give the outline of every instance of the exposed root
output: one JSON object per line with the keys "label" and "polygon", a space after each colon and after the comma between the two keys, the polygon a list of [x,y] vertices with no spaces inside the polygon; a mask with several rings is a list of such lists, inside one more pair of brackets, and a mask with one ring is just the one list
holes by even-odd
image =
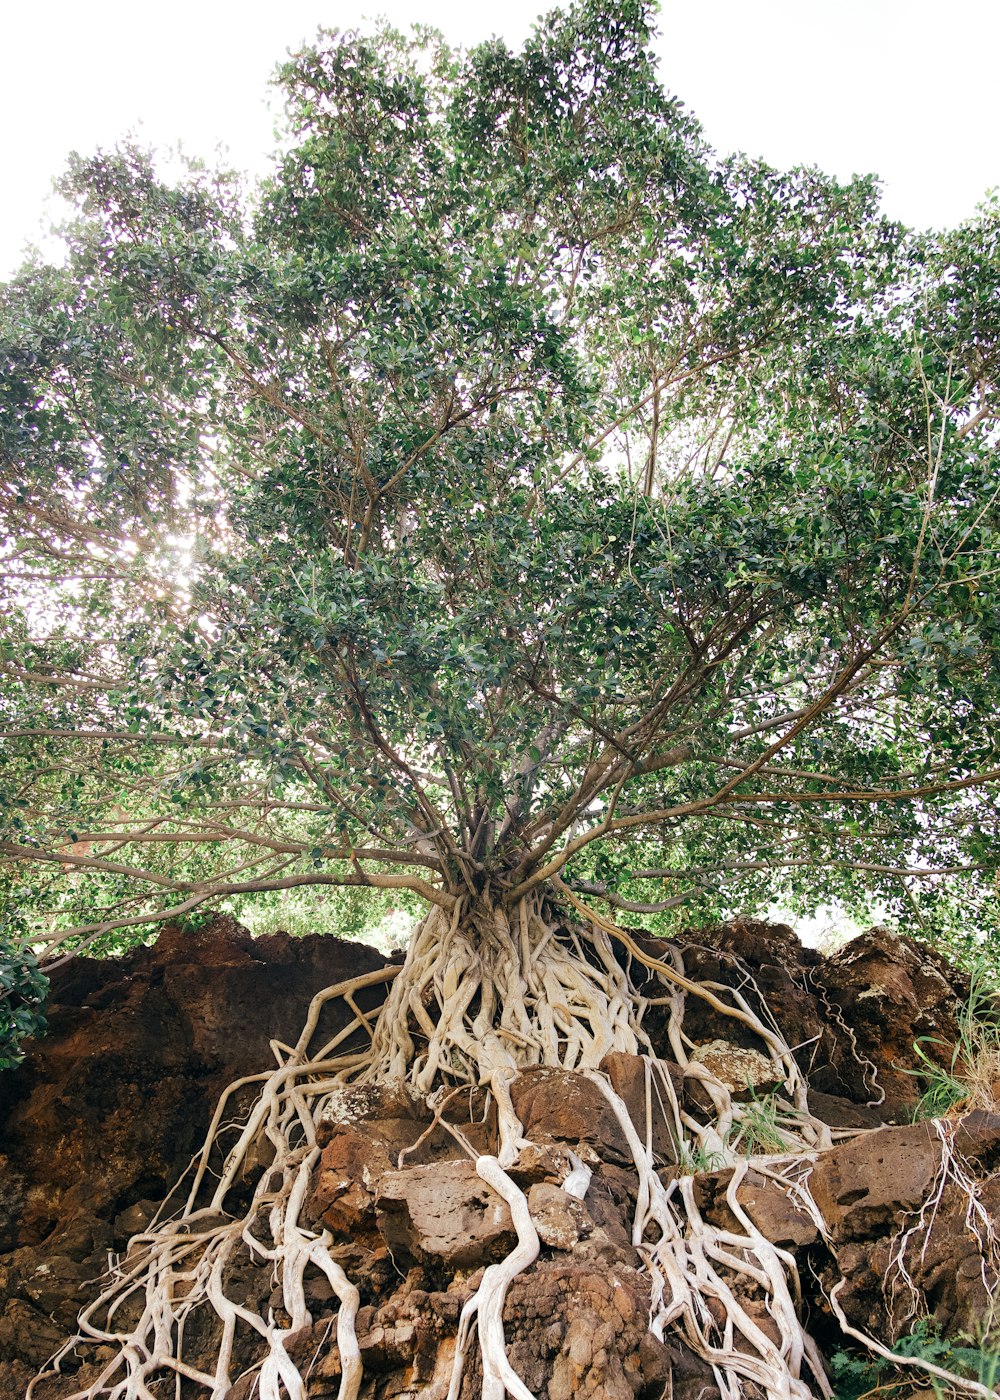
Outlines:
{"label": "exposed root", "polygon": [[[169,1379],[173,1391],[223,1400],[244,1376],[260,1400],[305,1400],[308,1384],[289,1340],[312,1323],[305,1286],[307,1271],[319,1271],[337,1299],[336,1342],[340,1364],[340,1400],[356,1400],[362,1383],[362,1359],[355,1327],[360,1295],[331,1252],[332,1235],[306,1227],[301,1217],[320,1152],[317,1127],[337,1113],[348,1087],[401,1081],[433,1106],[433,1122],[453,1131],[476,1162],[477,1173],[509,1205],[519,1243],[506,1259],[489,1267],[461,1314],[448,1400],[458,1400],[474,1321],[482,1360],[484,1400],[534,1400],[506,1357],[502,1310],[508,1287],[539,1255],[539,1239],[525,1197],[508,1172],[527,1143],[510,1087],[528,1066],[580,1071],[597,1086],[615,1114],[634,1161],[639,1186],[631,1240],[649,1270],[652,1292],[650,1328],[659,1339],[674,1331],[710,1365],[724,1400],[752,1393],[776,1400],[831,1396],[819,1353],[800,1322],[801,1294],[793,1257],[764,1238],[738,1200],[748,1161],[737,1149],[750,1109],[695,1054],[683,1024],[690,999],[698,998],[757,1037],[779,1084],[778,1155],[753,1159],[824,1227],[808,1187],[808,1162],[832,1141],[829,1129],[808,1111],[806,1082],[778,1027],[755,1010],[747,987],[700,982],[688,977],[679,951],[661,961],[560,886],[586,922],[569,927],[542,898],[523,898],[511,919],[499,904],[431,911],[414,933],[406,964],[329,988],[312,1000],[304,1030],[293,1048],[273,1042],[276,1068],[231,1085],[220,1101],[179,1213],[135,1238],[79,1321],[79,1330],[27,1392],[57,1375],[70,1353],[91,1343],[111,1349],[112,1357],[94,1379],[66,1400],[156,1400],[155,1384]],[[447,1101],[462,1087],[488,1088],[497,1112],[497,1156],[478,1155],[443,1114]],[[649,1005],[667,1008],[667,1042],[682,1074],[699,1082],[713,1110],[702,1117],[687,1111],[642,1025]],[[689,1165],[697,1158],[734,1167],[726,1199],[738,1229],[720,1229],[700,1215]],[[638,1129],[600,1066],[611,1050],[644,1057],[646,1122]],[[260,1092],[232,1147],[221,1155],[226,1114],[235,1091],[253,1083]],[[311,1048],[323,1003],[336,996],[351,1009],[352,1019],[327,1045]],[[653,1120],[668,1124],[681,1172],[663,1180],[653,1153]],[[184,1335],[196,1319],[203,1339],[209,1325],[216,1359],[211,1374],[189,1361]],[[250,1264],[269,1266],[281,1303],[248,1295],[240,1273]],[[354,994],[380,981],[392,983],[377,1022],[357,1006]],[[577,1158],[563,1189],[584,1197],[591,1173]],[[244,1205],[247,1178],[259,1175],[249,1205]]]}
{"label": "exposed root", "polygon": [[[789,1285],[790,1276],[799,1292],[793,1258],[767,1241],[740,1206],[736,1195],[748,1165],[745,1159],[736,1166],[727,1193],[727,1203],[746,1233],[741,1235],[719,1229],[703,1220],[695,1202],[692,1176],[680,1177],[665,1188],[654,1169],[651,1156],[638,1137],[624,1103],[599,1074],[588,1073],[613,1108],[639,1171],[639,1196],[633,1228],[633,1244],[646,1258],[654,1285],[650,1328],[662,1341],[666,1328],[679,1326],[689,1346],[711,1365],[724,1400],[737,1400],[743,1382],[753,1382],[772,1400],[805,1400],[812,1394],[800,1375],[804,1358],[811,1364],[823,1396],[832,1395],[817,1356],[801,1326]],[[748,1312],[731,1280],[746,1280],[763,1292],[765,1313],[778,1327],[780,1339],[776,1344]],[[711,1301],[723,1304],[724,1322],[720,1325]],[[652,1225],[658,1234],[653,1243],[646,1242]]]}
{"label": "exposed root", "polygon": [[896,1236],[889,1273],[889,1294],[893,1303],[902,1291],[907,1295],[907,1304],[895,1321],[900,1324],[927,1312],[926,1300],[910,1274],[910,1259],[915,1253],[923,1261],[946,1187],[956,1186],[966,1204],[964,1224],[967,1232],[976,1242],[980,1265],[980,1274],[986,1297],[996,1297],[1000,1291],[1000,1237],[989,1214],[983,1205],[978,1182],[954,1144],[955,1124],[953,1120],[939,1119],[932,1122],[940,1147],[940,1155],[936,1173],[927,1196],[911,1224]]}
{"label": "exposed root", "polygon": [[475,1315],[478,1320],[478,1334],[483,1370],[482,1400],[502,1400],[506,1392],[519,1400],[535,1399],[510,1365],[506,1353],[502,1317],[504,1301],[510,1282],[536,1260],[540,1247],[538,1235],[532,1222],[526,1198],[495,1157],[481,1156],[476,1161],[477,1174],[508,1203],[518,1238],[518,1245],[502,1262],[488,1267],[476,1292],[464,1307],[460,1317],[455,1357],[448,1400],[458,1400],[462,1379],[471,1321]]}
{"label": "exposed root", "polygon": [[922,1357],[905,1356],[895,1352],[851,1325],[838,1301],[838,1295],[844,1284],[843,1280],[833,1287],[828,1297],[829,1303],[844,1333],[860,1343],[868,1350],[900,1368],[914,1368],[934,1378],[949,1388],[978,1396],[985,1400],[995,1400],[996,1390],[971,1379],[961,1377]]}

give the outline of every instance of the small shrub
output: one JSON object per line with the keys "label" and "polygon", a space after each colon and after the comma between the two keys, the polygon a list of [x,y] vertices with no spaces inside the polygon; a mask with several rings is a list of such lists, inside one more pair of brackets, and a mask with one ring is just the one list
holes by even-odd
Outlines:
{"label": "small shrub", "polygon": [[[926,1391],[929,1385],[940,1399],[962,1392],[918,1367],[895,1366],[890,1362],[871,1355],[839,1350],[828,1358],[836,1400],[856,1400],[876,1394],[884,1400],[903,1399],[912,1390]],[[993,1389],[1000,1378],[1000,1346],[985,1334],[975,1339],[964,1335],[954,1339],[943,1338],[931,1318],[923,1318],[916,1323],[909,1334],[896,1341],[893,1349],[899,1357],[929,1362],[953,1374],[956,1378],[976,1381],[987,1389]]]}

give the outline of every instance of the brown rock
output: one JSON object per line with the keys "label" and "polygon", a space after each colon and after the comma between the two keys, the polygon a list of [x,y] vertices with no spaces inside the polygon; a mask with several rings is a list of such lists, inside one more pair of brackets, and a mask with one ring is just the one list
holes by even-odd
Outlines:
{"label": "brown rock", "polygon": [[[121,959],[77,958],[51,971],[48,1036],[27,1048],[25,1062],[15,1071],[0,1073],[0,1252],[0,1293],[0,1349],[12,1365],[0,1383],[2,1400],[24,1395],[9,1377],[43,1349],[46,1355],[72,1331],[76,1315],[106,1269],[108,1249],[123,1250],[153,1201],[162,1201],[197,1151],[223,1087],[273,1062],[268,1041],[296,1036],[311,996],[325,986],[383,966],[384,956],[361,944],[320,937],[253,939],[232,920],[218,918],[194,933],[167,927],[152,948],[140,948]],[[317,1046],[346,1024],[345,1008],[334,1001],[324,1008],[317,1031]],[[383,985],[358,992],[358,1004],[370,1010],[381,1004]],[[229,1113],[236,1116],[249,1102],[249,1095],[230,1100]]]}
{"label": "brown rock", "polygon": [[[824,959],[816,951],[804,947],[792,930],[785,925],[738,919],[715,927],[686,933],[678,940],[690,978],[740,987],[752,1008],[760,1013],[766,1003],[790,1046],[802,1047],[797,1056],[804,1069],[834,1050],[834,1041],[823,1021],[810,980]],[[698,1044],[720,1039],[759,1051],[765,1049],[756,1033],[695,997],[688,997],[684,1028]]]}
{"label": "brown rock", "polygon": [[0,1318],[0,1354],[6,1359],[17,1359],[39,1369],[57,1351],[67,1338],[62,1327],[52,1321],[43,1310],[20,1298],[9,1301]]}
{"label": "brown rock", "polygon": [[[611,1051],[602,1061],[600,1067],[608,1076],[611,1086],[624,1102],[632,1123],[641,1139],[645,1144],[647,1131],[646,1063],[644,1057]],[[654,1074],[650,1094],[651,1142],[654,1159],[658,1164],[677,1162],[677,1155],[672,1116],[668,1117],[670,1103],[662,1104],[665,1093]],[[675,1064],[661,1062],[663,1069],[670,1077],[675,1096],[679,1100],[683,1092],[683,1076]]]}
{"label": "brown rock", "polygon": [[[508,1354],[514,1368],[531,1391],[550,1400],[636,1400],[663,1396],[670,1371],[671,1353],[648,1333],[649,1283],[639,1272],[621,1265],[601,1268],[585,1261],[568,1263],[558,1256],[512,1282],[504,1315]],[[472,1375],[477,1378],[478,1362],[473,1361]]]}
{"label": "brown rock", "polygon": [[886,1127],[854,1139],[819,1155],[809,1179],[809,1187],[835,1241],[869,1239],[887,1231],[894,1232],[898,1217],[918,1209],[927,1200],[941,1160],[940,1144],[930,1124],[923,1123],[905,1127]]}
{"label": "brown rock", "polygon": [[[736,1192],[736,1200],[761,1233],[774,1245],[792,1250],[815,1243],[819,1238],[819,1230],[808,1213],[796,1205],[776,1181],[750,1168],[746,1173]],[[703,1173],[696,1179],[696,1199],[706,1219],[719,1227],[731,1228],[743,1234],[744,1227],[729,1208],[726,1194],[733,1177],[732,1168]]]}
{"label": "brown rock", "polygon": [[[868,1316],[873,1319],[885,1314],[886,1304],[894,1337],[910,1330],[914,1306],[920,1315],[928,1315],[946,1337],[964,1333],[974,1336],[995,1303],[1000,1284],[995,1257],[990,1258],[989,1235],[1000,1220],[1000,1176],[974,1183],[975,1200],[958,1182],[946,1182],[935,1209],[927,1212],[923,1221],[913,1215],[900,1222],[902,1233],[883,1237],[867,1246],[870,1266],[879,1284],[880,1298],[869,1302]],[[913,1292],[899,1268],[901,1252]],[[854,1302],[851,1286],[844,1290],[850,1307]]]}
{"label": "brown rock", "polygon": [[426,1125],[431,1116],[423,1100],[417,1097],[405,1083],[397,1080],[384,1084],[349,1084],[328,1095],[317,1137],[321,1145],[336,1134],[342,1127],[362,1122],[420,1123]]}
{"label": "brown rock", "polygon": [[532,1186],[528,1193],[528,1203],[533,1223],[543,1244],[559,1250],[568,1251],[593,1232],[594,1224],[585,1203],[569,1195],[558,1186],[543,1182]]}
{"label": "brown rock", "polygon": [[631,1154],[619,1123],[611,1106],[593,1081],[579,1073],[549,1068],[528,1068],[510,1086],[513,1106],[524,1127],[524,1136],[541,1143],[566,1143],[576,1147],[587,1146],[597,1150],[601,1156],[631,1162]]}
{"label": "brown rock", "polygon": [[469,1269],[504,1258],[517,1242],[508,1205],[477,1175],[473,1162],[462,1160],[386,1173],[380,1180],[375,1204],[378,1228],[398,1266],[425,1264],[453,1272],[459,1269]]}
{"label": "brown rock", "polygon": [[977,1168],[980,1174],[986,1174],[1000,1169],[1000,1113],[975,1110],[957,1120],[954,1130],[953,1145],[956,1152],[965,1160]]}
{"label": "brown rock", "polygon": [[834,1078],[828,1082],[819,1075],[813,1077],[814,1086],[833,1093],[844,1092],[858,1102],[871,1102],[890,1122],[908,1118],[924,1087],[920,1076],[906,1071],[921,1068],[913,1047],[918,1039],[925,1054],[947,1065],[958,1036],[957,1011],[968,994],[968,979],[931,949],[908,938],[897,936],[882,928],[874,928],[852,940],[824,962],[813,979],[827,1002],[828,1020],[839,1041]]}
{"label": "brown rock", "polygon": [[[324,939],[254,941],[229,920],[192,936],[177,931],[117,963],[79,959],[54,974],[51,1036],[30,1050],[24,1069],[0,1077],[0,1244],[0,1364],[0,1397],[21,1400],[35,1364],[66,1336],[110,1249],[119,1250],[195,1149],[222,1084],[270,1062],[268,1039],[293,1039],[313,990],[382,963],[373,951]],[[510,1173],[529,1194],[546,1251],[509,1291],[505,1325],[512,1362],[540,1398],[718,1400],[711,1373],[680,1344],[663,1347],[647,1330],[649,1292],[629,1237],[637,1181],[618,1122],[597,1087],[583,1075],[534,1070],[514,1086],[515,1102],[538,1145],[524,1150]],[[458,1314],[482,1268],[514,1246],[510,1217],[440,1128],[397,1170],[398,1156],[431,1121],[426,1107],[399,1085],[377,1090],[355,1085],[336,1100],[320,1133],[323,1156],[307,1209],[339,1236],[332,1250],[363,1294],[358,1332],[372,1396],[446,1396]],[[916,945],[873,930],[850,955],[827,960],[799,946],[788,930],[738,921],[687,941],[684,952],[691,975],[741,986],[753,1004],[752,975],[816,1087],[813,1110],[837,1127],[876,1127],[884,1110],[866,1106],[872,1071],[854,1058],[870,1059],[895,1112],[920,1085],[890,1063],[913,1069],[912,1041],[923,1034],[946,1039],[959,981]],[[847,1278],[839,1298],[854,1322],[884,1338],[901,1329],[908,1295],[892,1287],[901,1235],[913,1226],[942,1156],[932,1128],[872,1132],[819,1157],[812,1180],[835,1232],[836,1267],[824,1279]],[[966,1225],[970,1195],[947,1183],[932,1214],[906,1244],[906,1267],[926,1310],[948,1335],[974,1328],[989,1306],[978,1248]],[[824,1268],[811,1223],[767,1178],[747,1175],[739,1200],[766,1235]],[[305,1286],[314,1323],[289,1343],[310,1369],[310,1392],[319,1400],[336,1395],[339,1361],[330,1340],[337,1304],[325,1279],[309,1276]],[[1000,1118],[980,1113],[955,1124],[953,1144],[975,1180],[975,1200],[994,1223],[1000,1214]],[[760,1054],[758,1038],[692,997],[686,1024],[694,1039]],[[645,1133],[644,1071],[640,1057],[615,1055],[603,1064],[641,1136]],[[478,1147],[492,1148],[492,1101],[475,1089],[457,1096],[446,1113]],[[273,1284],[269,1268],[246,1265],[229,1279],[234,1293],[265,1309]],[[583,1204],[560,1191],[572,1149],[596,1168]],[[214,1333],[203,1309],[191,1317],[188,1338],[210,1364]],[[58,1387],[38,1390],[39,1400],[53,1400],[96,1379],[91,1360]],[[726,1174],[715,1172],[704,1213],[724,1225]],[[654,1117],[654,1152],[666,1164],[674,1151],[666,1120]],[[317,1045],[344,1023],[334,1002],[324,1010]],[[665,1049],[663,1008],[650,1007],[644,1025]],[[475,1394],[478,1363],[472,1346],[464,1396]],[[379,988],[360,994],[368,1007],[382,999]],[[253,1393],[254,1372],[233,1396]],[[230,1104],[235,1118],[249,1100]]]}
{"label": "brown rock", "polygon": [[375,1193],[379,1180],[394,1167],[383,1140],[359,1127],[343,1126],[323,1149],[314,1178],[315,1184],[306,1205],[306,1219],[320,1223],[338,1236],[352,1237],[375,1227],[374,1209]]}
{"label": "brown rock", "polygon": [[856,1103],[842,1096],[829,1094],[810,1088],[808,1092],[808,1105],[810,1112],[828,1126],[835,1129],[866,1129],[884,1127],[884,1119],[878,1108]]}
{"label": "brown rock", "polygon": [[530,1143],[519,1151],[517,1159],[509,1169],[509,1174],[518,1186],[524,1189],[538,1182],[548,1182],[558,1186],[574,1168],[568,1149]]}

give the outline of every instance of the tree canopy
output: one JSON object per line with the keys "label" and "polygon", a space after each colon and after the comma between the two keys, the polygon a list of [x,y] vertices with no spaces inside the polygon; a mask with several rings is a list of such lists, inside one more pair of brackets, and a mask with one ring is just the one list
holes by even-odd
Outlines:
{"label": "tree canopy", "polygon": [[654,68],[649,7],[634,0],[584,0],[544,18],[520,53],[494,41],[459,53],[432,30],[326,33],[280,68],[287,131],[271,178],[248,192],[234,175],[194,169],[172,182],[135,146],[73,158],[62,188],[77,202],[63,266],[29,265],[0,291],[0,868],[12,931],[49,947],[119,937],[239,896],[306,886],[380,887],[449,908],[460,895],[513,901],[551,881],[629,911],[734,907],[775,897],[914,900],[930,916],[934,888],[993,897],[1000,770],[996,442],[1000,207],[952,233],[917,236],[880,216],[877,184],[716,155]]}

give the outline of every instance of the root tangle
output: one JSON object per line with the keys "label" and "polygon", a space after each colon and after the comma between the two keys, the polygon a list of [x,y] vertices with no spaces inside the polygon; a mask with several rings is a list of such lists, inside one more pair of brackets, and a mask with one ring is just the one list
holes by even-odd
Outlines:
{"label": "root tangle", "polygon": [[[499,904],[431,911],[415,931],[405,964],[327,989],[312,1000],[302,1035],[291,1049],[274,1043],[276,1068],[231,1086],[218,1106],[179,1213],[135,1237],[79,1320],[79,1329],[28,1391],[47,1395],[70,1353],[95,1345],[108,1360],[68,1400],[161,1400],[165,1380],[172,1394],[271,1400],[307,1400],[309,1368],[294,1353],[290,1340],[312,1323],[305,1279],[319,1274],[337,1300],[335,1342],[340,1364],[339,1400],[357,1400],[364,1380],[356,1322],[361,1297],[337,1258],[331,1231],[311,1228],[301,1219],[321,1150],[316,1134],[352,1086],[405,1084],[436,1110],[427,1134],[442,1124],[449,1096],[465,1086],[488,1091],[496,1113],[496,1155],[473,1155],[478,1176],[510,1207],[518,1243],[503,1261],[490,1265],[460,1315],[448,1400],[459,1400],[474,1322],[486,1400],[535,1400],[508,1360],[503,1327],[504,1299],[513,1280],[535,1263],[541,1243],[524,1194],[509,1173],[528,1143],[510,1089],[525,1069],[545,1067],[582,1073],[603,1095],[627,1142],[638,1182],[631,1240],[651,1278],[650,1330],[661,1340],[675,1333],[711,1368],[723,1400],[749,1395],[784,1400],[832,1396],[820,1356],[801,1319],[801,1293],[794,1258],[763,1237],[739,1201],[748,1161],[737,1149],[748,1110],[703,1062],[685,1031],[685,1011],[695,998],[754,1034],[775,1071],[780,1152],[753,1161],[783,1183],[798,1203],[819,1217],[808,1188],[808,1163],[832,1141],[830,1130],[809,1112],[805,1081],[787,1044],[742,989],[690,979],[679,951],[655,958],[633,937],[595,915],[563,885],[559,889],[585,922],[568,925],[543,898],[521,899],[511,918]],[[699,1161],[734,1167],[725,1195],[736,1229],[713,1226],[699,1212],[691,1170]],[[711,1112],[698,1116],[685,1108],[642,1023],[654,1006],[666,1019],[666,1036],[677,1068],[699,1084]],[[646,1122],[637,1124],[600,1065],[612,1050],[643,1058]],[[334,1038],[315,1050],[311,1046],[324,1002],[340,997],[353,1017]],[[233,1095],[253,1083],[259,1093],[231,1148],[219,1157]],[[652,1122],[665,1120],[676,1146],[677,1169],[665,1174],[654,1159]],[[389,992],[375,1023],[354,1001],[358,990],[384,982]],[[265,1298],[239,1292],[249,1266],[271,1276],[276,1292]],[[563,1189],[584,1197],[591,1171],[577,1159]],[[211,1372],[191,1361],[208,1332],[216,1360]],[[243,1182],[260,1173],[248,1202]]]}

